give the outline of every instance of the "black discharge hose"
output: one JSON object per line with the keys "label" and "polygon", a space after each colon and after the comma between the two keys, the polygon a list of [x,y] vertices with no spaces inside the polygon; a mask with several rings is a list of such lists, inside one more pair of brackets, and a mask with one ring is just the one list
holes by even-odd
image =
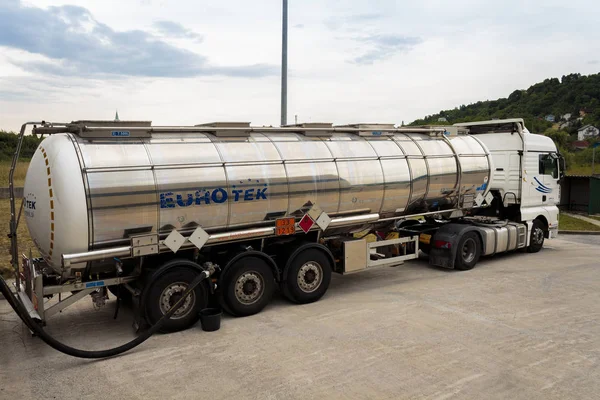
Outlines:
{"label": "black discharge hose", "polygon": [[28,327],[32,331],[51,347],[60,352],[75,357],[89,359],[97,359],[111,357],[124,353],[134,348],[142,343],[159,330],[162,326],[177,310],[183,303],[189,294],[204,280],[210,276],[210,272],[205,270],[196,278],[192,281],[185,292],[177,302],[152,326],[146,331],[131,341],[120,346],[111,349],[90,351],[73,348],[60,342],[50,335],[37,323],[31,318],[21,301],[17,300],[4,279],[0,275],[0,290],[11,306],[21,319]]}

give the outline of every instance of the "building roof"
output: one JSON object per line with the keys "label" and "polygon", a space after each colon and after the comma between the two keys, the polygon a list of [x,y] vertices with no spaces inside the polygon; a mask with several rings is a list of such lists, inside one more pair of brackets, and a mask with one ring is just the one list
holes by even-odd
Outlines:
{"label": "building roof", "polygon": [[585,148],[589,147],[589,142],[585,141],[586,140],[583,140],[579,141],[575,141],[571,143],[571,146],[575,148]]}
{"label": "building roof", "polygon": [[589,124],[587,125],[586,125],[578,129],[578,131],[584,130],[590,127],[594,128],[595,130],[596,128],[590,124]]}

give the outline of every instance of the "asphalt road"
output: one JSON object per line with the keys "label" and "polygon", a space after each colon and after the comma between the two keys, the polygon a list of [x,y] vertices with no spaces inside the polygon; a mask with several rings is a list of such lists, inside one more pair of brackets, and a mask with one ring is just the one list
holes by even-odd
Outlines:
{"label": "asphalt road", "polygon": [[[0,300],[0,399],[130,399],[206,398],[211,399],[320,399],[340,398],[425,399],[596,399],[600,390],[600,236],[566,236],[550,241],[539,254],[514,253],[481,260],[473,271],[461,272],[430,268],[423,260],[343,277],[335,276],[327,295],[320,302],[302,306],[292,305],[277,297],[260,315],[241,319],[223,318],[221,331],[206,333],[198,327],[180,333],[156,336],[130,353],[110,360],[94,361],[79,360],[62,355],[28,334],[4,300]],[[90,301],[83,301],[50,320],[48,331],[71,345],[91,349],[109,348],[133,338],[130,313],[122,312],[116,322],[112,320],[114,302],[95,312]]]}

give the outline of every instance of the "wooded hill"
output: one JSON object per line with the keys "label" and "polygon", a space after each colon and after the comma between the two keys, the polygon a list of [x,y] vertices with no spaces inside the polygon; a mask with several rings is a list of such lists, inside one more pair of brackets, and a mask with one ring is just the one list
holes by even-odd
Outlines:
{"label": "wooded hill", "polygon": [[577,140],[577,130],[585,125],[590,124],[600,128],[600,73],[586,76],[579,74],[572,74],[564,76],[560,79],[556,78],[547,79],[524,90],[515,90],[506,98],[482,101],[472,104],[460,106],[451,110],[443,110],[437,113],[415,121],[409,125],[441,125],[492,119],[497,118],[524,118],[527,127],[531,132],[544,134],[553,138],[566,158],[568,167],[581,173],[588,173],[584,170],[591,164],[592,148],[575,152],[571,150],[571,143]]}

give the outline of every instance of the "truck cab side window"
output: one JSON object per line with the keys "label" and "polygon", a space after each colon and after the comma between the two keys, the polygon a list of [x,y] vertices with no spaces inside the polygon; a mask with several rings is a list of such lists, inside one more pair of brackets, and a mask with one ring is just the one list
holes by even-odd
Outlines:
{"label": "truck cab side window", "polygon": [[554,179],[558,179],[559,172],[558,167],[558,158],[553,156],[552,154],[540,154],[539,157],[539,174],[544,175],[551,175]]}

